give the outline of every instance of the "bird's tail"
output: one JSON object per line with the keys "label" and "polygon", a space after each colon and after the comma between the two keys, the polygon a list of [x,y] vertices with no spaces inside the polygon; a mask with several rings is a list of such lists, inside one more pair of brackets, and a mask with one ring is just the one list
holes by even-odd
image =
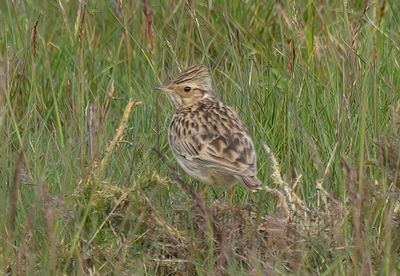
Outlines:
{"label": "bird's tail", "polygon": [[252,191],[262,190],[262,182],[255,176],[241,176],[240,178],[243,183],[246,187]]}

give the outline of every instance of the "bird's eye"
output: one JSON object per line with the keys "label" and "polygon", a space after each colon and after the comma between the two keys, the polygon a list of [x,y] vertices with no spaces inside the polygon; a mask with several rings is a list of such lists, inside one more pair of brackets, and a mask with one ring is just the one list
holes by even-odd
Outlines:
{"label": "bird's eye", "polygon": [[191,87],[186,86],[185,88],[184,86],[184,91],[187,92],[191,91]]}

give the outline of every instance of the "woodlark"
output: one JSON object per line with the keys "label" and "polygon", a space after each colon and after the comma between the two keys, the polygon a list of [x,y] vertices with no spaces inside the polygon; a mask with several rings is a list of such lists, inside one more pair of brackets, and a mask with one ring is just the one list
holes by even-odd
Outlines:
{"label": "woodlark", "polygon": [[[169,144],[177,161],[184,171],[194,178],[206,184],[227,187],[231,187],[236,183],[240,182],[252,191],[260,189],[262,184],[256,175],[256,155],[253,142],[237,113],[231,108],[225,105],[217,98],[208,69],[203,65],[194,65],[185,70],[174,80],[170,84],[158,89],[168,94],[175,108],[175,113],[169,126]],[[230,202],[233,195],[229,194]]]}

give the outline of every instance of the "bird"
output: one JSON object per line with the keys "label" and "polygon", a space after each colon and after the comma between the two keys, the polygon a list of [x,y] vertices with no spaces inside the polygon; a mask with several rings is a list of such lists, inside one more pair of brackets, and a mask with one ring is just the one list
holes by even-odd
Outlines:
{"label": "bird", "polygon": [[234,109],[224,104],[218,97],[213,85],[209,70],[205,65],[197,64],[184,70],[166,86],[157,88],[167,94],[173,104],[175,111],[169,126],[168,137],[169,146],[178,164],[188,175],[201,182],[212,186],[230,189],[228,193],[228,203],[231,207],[236,184],[241,184],[251,191],[261,190],[262,184],[257,177],[257,161],[254,143],[241,119]]}

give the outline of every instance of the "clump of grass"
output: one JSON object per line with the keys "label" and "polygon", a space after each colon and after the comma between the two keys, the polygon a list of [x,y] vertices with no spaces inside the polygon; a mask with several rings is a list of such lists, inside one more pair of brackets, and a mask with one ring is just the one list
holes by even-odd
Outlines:
{"label": "clump of grass", "polygon": [[377,146],[380,165],[387,170],[387,176],[389,182],[397,192],[400,188],[400,174],[399,176],[400,168],[400,101],[397,104],[393,109],[389,133],[381,137],[376,144]]}
{"label": "clump of grass", "polygon": [[393,197],[396,202],[393,211],[393,223],[396,232],[400,226],[400,198],[399,194],[400,190],[400,101],[398,101],[396,106],[393,107],[390,129],[388,133],[380,138],[376,143],[378,154],[378,158],[379,164],[385,172],[390,189],[393,193]]}
{"label": "clump of grass", "polygon": [[4,122],[6,115],[6,95],[7,91],[6,78],[4,67],[4,61],[0,59],[0,131],[3,127]]}
{"label": "clump of grass", "polygon": [[[308,259],[301,254],[313,242],[328,245],[333,254],[345,248],[345,242],[341,230],[343,225],[344,209],[341,203],[331,197],[323,188],[319,187],[321,203],[317,208],[310,209],[296,194],[288,183],[281,178],[280,165],[272,153],[268,151],[271,156],[274,172],[272,177],[280,189],[266,190],[279,197],[279,207],[275,213],[264,216],[251,205],[240,205],[229,209],[219,203],[215,203],[210,206],[200,197],[189,188],[176,171],[171,171],[174,177],[187,193],[187,203],[192,207],[184,211],[177,210],[174,215],[176,227],[168,223],[159,213],[154,205],[146,195],[140,192],[131,190],[123,191],[109,185],[101,185],[95,196],[96,205],[104,207],[94,209],[109,213],[101,225],[101,229],[96,232],[96,236],[103,232],[110,231],[110,227],[119,228],[122,218],[127,217],[127,212],[131,210],[130,204],[135,204],[135,212],[142,221],[136,221],[147,229],[140,238],[144,244],[142,254],[146,256],[146,269],[156,269],[163,274],[203,271],[203,273],[211,272],[215,267],[216,274],[224,274],[241,267],[249,271],[267,272],[290,271],[304,263]],[[114,244],[102,249],[102,253],[94,249],[89,251],[98,258],[116,258],[121,251],[115,251]],[[197,268],[196,259],[207,256],[209,265]],[[103,241],[92,238],[93,248],[98,248],[97,244]],[[132,271],[137,264],[132,262],[133,267],[125,267],[126,271]],[[124,259],[135,259],[125,251]],[[127,234],[123,230],[119,235],[123,236]],[[193,221],[188,225],[184,222],[188,220]],[[299,186],[298,178],[294,183]],[[124,203],[124,208],[121,204],[121,198]],[[204,267],[212,267],[210,271]],[[107,220],[114,221],[105,224]],[[210,253],[210,247],[215,249]]]}

